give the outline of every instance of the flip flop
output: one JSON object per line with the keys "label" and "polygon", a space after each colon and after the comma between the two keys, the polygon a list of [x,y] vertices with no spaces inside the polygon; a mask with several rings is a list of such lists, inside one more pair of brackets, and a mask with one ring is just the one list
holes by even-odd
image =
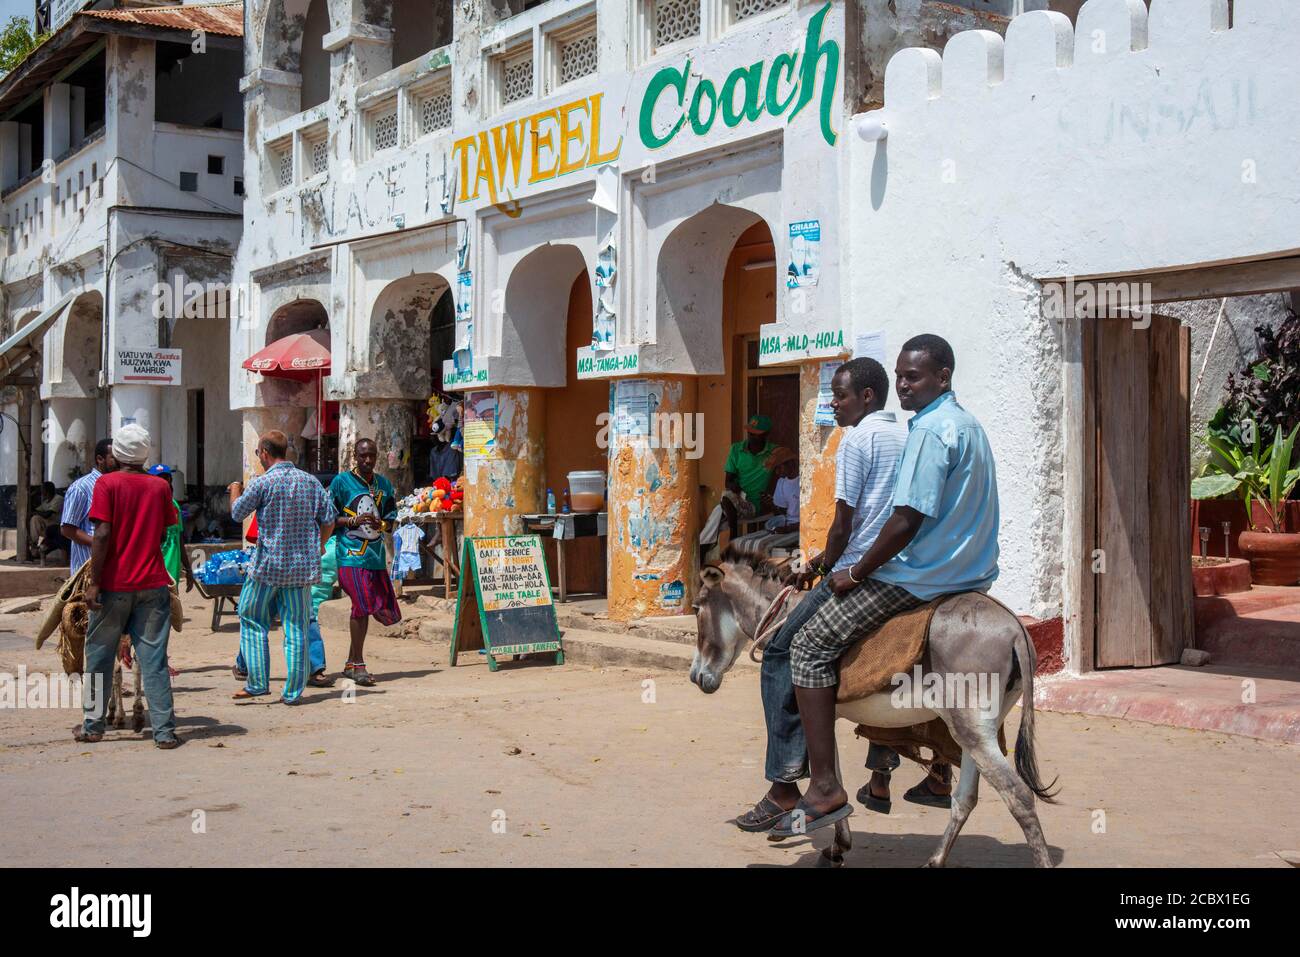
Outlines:
{"label": "flip flop", "polygon": [[[830,812],[820,813],[807,806],[801,798],[793,812],[787,812],[780,823],[773,828],[771,832],[774,837],[789,837],[806,834],[823,827],[831,825],[852,815],[853,811],[852,805],[847,802]],[[802,811],[802,818],[797,829],[795,814]]]}
{"label": "flip flop", "polygon": [[856,797],[858,802],[866,809],[887,815],[891,812],[892,798],[881,798],[871,793],[869,781],[858,790]]}
{"label": "flip flop", "polygon": [[321,688],[325,688],[332,687],[336,680],[329,677],[323,672],[319,672],[310,676],[308,680],[308,684],[314,687]]}
{"label": "flip flop", "polygon": [[760,832],[767,831],[774,827],[788,812],[771,800],[768,796],[764,795],[750,810],[737,817],[734,822],[742,831],[751,832]]}
{"label": "flip flop", "polygon": [[947,809],[951,809],[951,794],[943,795],[934,794],[927,785],[929,778],[928,777],[904,793],[904,799],[912,803],[924,806]]}
{"label": "flip flop", "polygon": [[265,696],[270,693],[268,692],[257,694],[250,693],[246,690],[242,690],[232,695],[232,700],[241,701],[252,699],[258,697]]}
{"label": "flip flop", "polygon": [[89,733],[84,730],[84,727],[73,728],[74,740],[80,743],[89,744],[102,742],[104,735],[101,733]]}

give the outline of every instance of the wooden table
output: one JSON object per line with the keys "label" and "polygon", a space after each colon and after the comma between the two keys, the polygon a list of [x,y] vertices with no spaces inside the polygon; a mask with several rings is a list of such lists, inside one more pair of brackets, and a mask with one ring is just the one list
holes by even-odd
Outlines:
{"label": "wooden table", "polygon": [[544,513],[524,514],[520,516],[525,532],[532,534],[550,534],[556,541],[558,588],[552,586],[558,593],[559,603],[568,602],[568,595],[565,562],[565,542],[576,538],[587,537],[607,537],[607,512],[571,513]]}
{"label": "wooden table", "polygon": [[[449,512],[441,512],[416,513],[407,519],[403,520],[402,524],[430,525],[436,523],[440,529],[440,539],[444,547],[442,563],[443,570],[444,598],[453,598],[452,578],[454,574],[458,585],[460,574],[459,557],[457,545],[456,526],[457,521],[463,524],[463,510],[457,509]],[[427,580],[409,576],[405,579],[394,582],[395,593],[400,597],[403,593],[403,585],[408,582],[413,583],[423,583]],[[438,561],[437,556],[430,552],[434,562]],[[434,579],[427,579],[428,583],[432,584]]]}

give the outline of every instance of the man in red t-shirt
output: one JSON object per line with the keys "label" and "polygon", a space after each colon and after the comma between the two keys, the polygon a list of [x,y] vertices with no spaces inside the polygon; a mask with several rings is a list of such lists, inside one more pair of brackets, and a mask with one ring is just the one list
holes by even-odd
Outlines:
{"label": "man in red t-shirt", "polygon": [[134,423],[120,428],[113,437],[113,454],[120,468],[96,481],[88,517],[95,525],[85,600],[91,612],[85,646],[85,677],[89,684],[83,725],[74,731],[75,739],[87,744],[103,740],[106,695],[121,635],[130,635],[148,703],[155,746],[172,750],[181,743],[175,732],[171,682],[167,667],[167,642],[170,631],[170,577],[163,562],[161,544],[168,527],[176,521],[170,488],[142,470],[151,446],[148,431]]}

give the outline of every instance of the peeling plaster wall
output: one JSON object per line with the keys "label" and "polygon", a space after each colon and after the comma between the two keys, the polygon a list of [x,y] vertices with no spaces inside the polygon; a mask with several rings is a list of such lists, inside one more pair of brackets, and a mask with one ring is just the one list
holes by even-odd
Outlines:
{"label": "peeling plaster wall", "polygon": [[[690,608],[698,582],[698,547],[699,521],[697,513],[698,460],[689,458],[683,448],[655,448],[620,437],[611,449],[608,499],[609,561],[609,617],[621,621],[650,616],[686,613]],[[692,414],[696,408],[698,380],[688,379],[649,380],[660,397],[658,409],[661,413]]]}
{"label": "peeling plaster wall", "polygon": [[375,440],[378,456],[375,472],[388,477],[400,497],[412,489],[412,466],[410,461],[413,411],[409,403],[377,401],[348,401],[340,406],[339,443],[339,471],[355,467],[355,445],[362,438]]}
{"label": "peeling plaster wall", "polygon": [[545,460],[546,390],[500,388],[496,390],[497,424],[494,455],[490,458],[466,458],[465,473],[468,490],[464,502],[464,535],[481,536],[521,534],[523,530],[518,516],[522,513],[537,513],[545,510],[546,469]]}
{"label": "peeling plaster wall", "polygon": [[834,518],[835,504],[836,453],[845,431],[840,428],[815,425],[815,415],[820,387],[820,362],[800,364],[800,441],[799,445],[800,467],[800,546],[806,556],[810,557],[821,552],[825,545],[826,537]]}
{"label": "peeling plaster wall", "polygon": [[[891,353],[908,336],[925,330],[946,336],[956,351],[955,392],[987,429],[997,461],[1002,520],[1001,576],[993,591],[1020,611],[1044,618],[1061,615],[1063,564],[1080,558],[1063,554],[1062,530],[1071,505],[1063,499],[1064,423],[1063,368],[1078,361],[1077,345],[1040,311],[1040,279],[1067,276],[1105,276],[1283,255],[1300,249],[1300,168],[1270,163],[1271,175],[1244,183],[1241,158],[1294,156],[1300,148],[1300,88],[1293,51],[1300,38],[1300,8],[1277,0],[1237,3],[1234,29],[1225,28],[1227,3],[1214,0],[1153,0],[1149,17],[1140,2],[1090,0],[1079,14],[1077,35],[1064,15],[1035,12],[1014,19],[1004,40],[990,33],[964,33],[951,40],[942,58],[928,50],[903,50],[889,62],[883,112],[890,136],[881,144],[849,139],[850,188],[843,198],[852,262],[849,269],[855,331],[884,329]],[[1108,41],[1099,53],[1093,39],[1099,29]]]}

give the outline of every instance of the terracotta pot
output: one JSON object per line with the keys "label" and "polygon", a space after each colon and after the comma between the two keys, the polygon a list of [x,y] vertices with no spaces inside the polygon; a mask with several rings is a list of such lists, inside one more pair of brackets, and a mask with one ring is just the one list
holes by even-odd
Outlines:
{"label": "terracotta pot", "polygon": [[[1290,533],[1300,533],[1300,501],[1286,501],[1281,510],[1282,531]],[[1252,502],[1251,509],[1251,521],[1255,528],[1261,530],[1272,529],[1266,510],[1256,502]]]}
{"label": "terracotta pot", "polygon": [[1275,533],[1246,531],[1239,536],[1239,546],[1243,555],[1250,561],[1253,583],[1260,585],[1300,585],[1300,533]]}

